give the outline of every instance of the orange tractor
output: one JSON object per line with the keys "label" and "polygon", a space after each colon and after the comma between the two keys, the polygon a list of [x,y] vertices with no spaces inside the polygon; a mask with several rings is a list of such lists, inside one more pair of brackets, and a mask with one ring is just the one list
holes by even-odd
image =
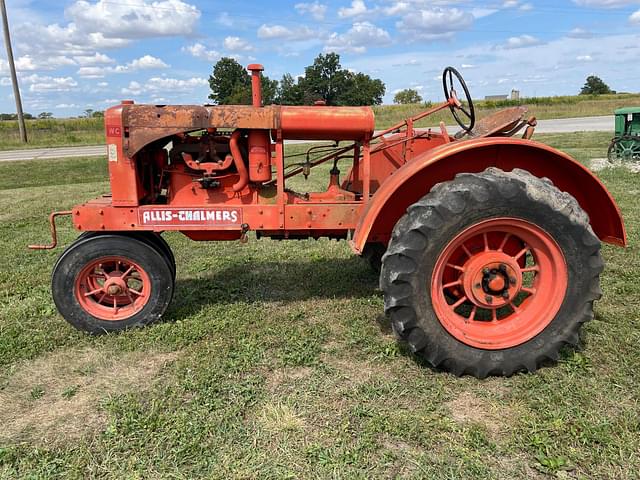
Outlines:
{"label": "orange tractor", "polygon": [[[150,324],[161,318],[173,296],[176,267],[171,250],[160,233],[177,230],[195,241],[246,240],[248,233],[277,239],[328,238],[348,240],[351,249],[379,268],[385,308],[397,336],[431,365],[461,375],[488,376],[535,370],[545,361],[555,360],[562,345],[578,343],[580,326],[593,317],[593,302],[600,297],[601,241],[624,246],[627,238],[619,209],[602,183],[573,158],[548,146],[531,141],[536,119],[525,119],[525,107],[502,110],[476,123],[472,100],[460,74],[449,66],[442,77],[446,102],[383,131],[374,132],[374,114],[370,107],[293,106],[261,105],[261,65],[252,65],[253,106],[137,105],[128,100],[104,112],[111,193],[50,216],[53,244],[31,248],[52,248],[56,245],[55,218],[67,214],[82,235],[60,255],[52,274],[52,296],[61,315],[75,327],[94,334]],[[326,191],[300,193],[287,187],[287,180],[326,162],[332,162]],[[442,122],[435,130],[414,128],[419,119],[449,108],[462,130],[450,136]],[[313,141],[302,163],[292,164],[286,160],[291,141]],[[351,167],[341,180],[338,164],[346,159]],[[524,128],[522,139],[512,136]]]}

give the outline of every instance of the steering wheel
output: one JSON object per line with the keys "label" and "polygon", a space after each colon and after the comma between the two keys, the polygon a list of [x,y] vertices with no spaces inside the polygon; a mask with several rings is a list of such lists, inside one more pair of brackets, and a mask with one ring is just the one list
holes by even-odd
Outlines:
{"label": "steering wheel", "polygon": [[[468,88],[461,75],[454,67],[446,67],[443,72],[443,85],[445,97],[448,103],[453,116],[462,129],[468,132],[472,130],[475,124],[475,111],[471,97]],[[465,95],[464,102],[458,99],[454,82],[456,78]],[[464,116],[460,115],[461,112]]]}

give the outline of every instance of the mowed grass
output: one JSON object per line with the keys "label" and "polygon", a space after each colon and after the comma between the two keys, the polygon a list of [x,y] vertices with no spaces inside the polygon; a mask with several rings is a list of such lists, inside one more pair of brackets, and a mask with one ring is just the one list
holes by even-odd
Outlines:
{"label": "mowed grass", "polygon": [[[95,145],[104,143],[104,127],[102,118],[77,118],[75,119],[40,119],[28,120],[26,124],[29,142],[25,144],[21,143],[17,121],[0,121],[0,150],[79,145]],[[617,95],[550,97],[523,99],[519,102],[506,101],[500,102],[475,101],[476,109],[476,118],[482,118],[503,108],[515,105],[525,105],[529,107],[529,114],[541,119],[565,118],[602,115],[612,115],[616,108],[627,106],[640,106],[640,94],[619,94]],[[376,128],[381,129],[389,127],[429,108],[423,104],[414,105],[385,105],[373,107],[376,117]],[[420,121],[418,126],[437,127],[440,121],[444,121],[448,126],[455,123],[448,109]]]}
{"label": "mowed grass", "polygon": [[[629,232],[630,248],[604,247],[603,299],[596,303],[596,318],[585,327],[582,350],[564,352],[559,365],[531,374],[485,380],[459,378],[424,367],[396,343],[390,331],[376,277],[365,262],[351,254],[346,242],[254,240],[247,243],[195,243],[178,234],[165,234],[177,257],[178,274],[175,298],[162,324],[114,335],[90,337],[74,330],[57,314],[49,293],[49,275],[60,250],[32,252],[24,245],[48,240],[47,214],[104,193],[108,188],[104,158],[24,162],[0,165],[0,407],[0,478],[490,478],[513,479],[548,478],[637,478],[640,467],[640,321],[638,176],[621,169],[605,170],[599,174],[621,206]],[[537,137],[585,161],[605,155],[609,135],[581,133]],[[61,242],[67,246],[77,235],[63,219],[60,228]],[[310,189],[326,185],[326,167],[306,182]]]}

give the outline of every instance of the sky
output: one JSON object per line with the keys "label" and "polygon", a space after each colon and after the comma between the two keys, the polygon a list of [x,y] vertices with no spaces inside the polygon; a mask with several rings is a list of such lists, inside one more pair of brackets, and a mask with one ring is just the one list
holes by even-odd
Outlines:
{"label": "sky", "polygon": [[[440,77],[443,68],[451,64],[462,72],[474,98],[507,93],[516,88],[524,97],[577,94],[589,74],[599,75],[613,90],[640,92],[640,0],[504,0],[492,2],[433,0],[284,0],[271,1],[135,0],[6,0],[24,110],[35,115],[46,110],[60,117],[80,115],[85,109],[102,110],[124,99],[157,104],[201,104],[207,102],[209,76],[216,61],[225,55],[237,59],[241,64],[262,63],[269,78],[280,79],[283,74],[301,75],[319,53],[339,52],[343,67],[384,80],[387,90],[384,103],[391,103],[395,92],[405,88],[414,88],[427,100],[443,99]],[[0,112],[16,112],[4,46],[0,53]]]}

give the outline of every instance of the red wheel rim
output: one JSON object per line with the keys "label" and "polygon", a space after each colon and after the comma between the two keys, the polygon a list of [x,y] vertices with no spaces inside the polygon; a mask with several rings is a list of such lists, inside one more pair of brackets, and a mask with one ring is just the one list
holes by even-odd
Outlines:
{"label": "red wheel rim", "polygon": [[149,276],[139,265],[127,258],[118,256],[101,257],[89,263],[82,269],[76,278],[74,289],[75,296],[80,305],[86,312],[99,319],[109,321],[116,321],[128,318],[142,310],[150,298],[151,284]]}
{"label": "red wheel rim", "polygon": [[464,230],[447,245],[436,262],[431,281],[431,297],[434,310],[442,326],[456,339],[473,347],[493,350],[509,348],[522,344],[539,334],[555,317],[563,302],[568,283],[567,266],[561,249],[548,233],[536,225],[520,219],[503,217],[483,221]]}

